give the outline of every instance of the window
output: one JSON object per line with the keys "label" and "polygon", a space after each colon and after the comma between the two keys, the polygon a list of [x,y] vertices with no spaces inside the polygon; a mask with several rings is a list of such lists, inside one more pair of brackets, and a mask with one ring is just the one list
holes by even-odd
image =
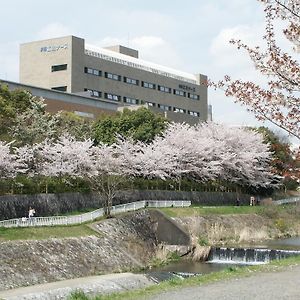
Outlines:
{"label": "window", "polygon": [[67,90],[67,86],[59,86],[57,87],[53,87],[50,89],[54,90],[66,92]]}
{"label": "window", "polygon": [[101,98],[102,94],[100,91],[89,89],[84,89],[84,91],[88,91],[92,97],[94,97]]}
{"label": "window", "polygon": [[109,93],[105,93],[104,95],[105,99],[116,101],[120,101],[120,96],[113,94]]}
{"label": "window", "polygon": [[156,104],[152,102],[148,102],[147,100],[146,104],[150,107],[155,107],[156,105]]}
{"label": "window", "polygon": [[152,83],[142,81],[142,85],[144,88],[155,89],[156,89],[156,85]]}
{"label": "window", "polygon": [[174,107],[173,110],[175,113],[185,113],[186,112],[185,109],[179,108]]}
{"label": "window", "polygon": [[134,105],[138,104],[139,100],[138,102],[138,99],[131,98],[127,97],[123,97],[123,101],[126,103],[130,104],[134,104]]}
{"label": "window", "polygon": [[111,79],[114,80],[119,81],[121,80],[121,76],[119,75],[106,72],[105,73],[105,78]]}
{"label": "window", "polygon": [[67,70],[67,64],[64,64],[60,65],[53,65],[51,68],[51,72],[61,71],[63,70]]}
{"label": "window", "polygon": [[185,97],[186,96],[186,92],[180,90],[174,89],[174,94],[180,96]]}
{"label": "window", "polygon": [[125,77],[124,78],[124,82],[129,84],[138,85],[139,85],[139,80],[131,78]]}
{"label": "window", "polygon": [[163,86],[160,86],[159,84],[158,89],[159,91],[167,93],[171,93],[171,88]]}
{"label": "window", "polygon": [[158,107],[163,110],[166,111],[170,111],[171,107],[166,105],[158,104]]}
{"label": "window", "polygon": [[189,98],[195,100],[199,100],[200,97],[198,96],[200,95],[192,94],[189,93],[188,96]]}
{"label": "window", "polygon": [[85,73],[97,76],[102,76],[102,72],[99,70],[91,68],[85,67],[84,70]]}
{"label": "window", "polygon": [[197,117],[201,116],[200,115],[200,113],[199,112],[189,111],[189,113],[188,111],[189,115]]}

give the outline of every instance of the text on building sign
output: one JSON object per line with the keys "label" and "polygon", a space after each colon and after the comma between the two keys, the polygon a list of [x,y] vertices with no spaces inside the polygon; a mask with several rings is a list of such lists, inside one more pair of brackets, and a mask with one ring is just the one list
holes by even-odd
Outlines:
{"label": "text on building sign", "polygon": [[61,49],[66,49],[68,48],[68,44],[61,44],[63,45],[54,46],[50,46],[42,47],[40,48],[40,52],[53,52],[57,51]]}
{"label": "text on building sign", "polygon": [[179,88],[187,91],[191,91],[195,92],[195,88],[194,87],[190,87],[182,84],[179,84]]}

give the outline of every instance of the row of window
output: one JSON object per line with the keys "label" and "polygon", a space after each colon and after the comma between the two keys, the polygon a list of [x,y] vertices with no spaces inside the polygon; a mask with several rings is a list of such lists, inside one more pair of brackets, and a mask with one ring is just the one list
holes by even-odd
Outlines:
{"label": "row of window", "polygon": [[182,108],[174,107],[173,108],[170,106],[161,104],[157,104],[153,102],[145,102],[149,105],[147,106],[156,107],[157,107],[162,110],[167,111],[172,111],[178,113],[182,113],[186,114],[187,113],[192,116],[199,117],[200,117],[200,113],[198,112],[187,110]]}
{"label": "row of window", "polygon": [[[171,93],[172,89],[169,87],[154,84],[154,83],[143,81],[141,81],[141,86],[145,88],[156,90],[156,87],[160,92]],[[199,100],[199,95],[188,93],[184,91],[175,89],[173,89],[173,93],[173,94],[178,96],[187,97],[193,100]],[[85,73],[97,76],[102,76],[102,71],[96,69],[85,67],[84,70]],[[120,75],[107,72],[104,73],[105,78],[118,81],[122,81],[122,76]],[[127,77],[123,76],[123,82],[134,85],[139,86],[139,80],[137,79]]]}
{"label": "row of window", "polygon": [[[151,107],[156,107],[162,110],[167,111],[172,111],[178,113],[187,113],[192,116],[199,117],[200,117],[200,112],[190,111],[182,108],[174,107],[173,108],[170,106],[152,102],[140,100],[133,98],[123,96],[123,102],[128,104],[135,105],[142,104],[146,104]],[[108,100],[110,100],[120,102],[122,101],[122,97],[119,95],[104,92],[104,98]],[[85,89],[85,91],[89,91],[92,97],[102,98],[102,92],[95,90],[89,89]]]}
{"label": "row of window", "polygon": [[197,84],[196,80],[195,80],[181,76],[164,71],[156,69],[155,68],[139,64],[114,57],[101,53],[93,51],[94,50],[85,49],[85,54],[91,56],[92,56],[106,60],[121,64],[138,69],[140,69],[160,75],[176,79],[182,81],[188,82],[192,84]]}
{"label": "row of window", "polygon": [[[193,100],[199,100],[199,95],[189,93],[185,93],[187,92],[181,90],[173,89],[173,94],[178,96],[187,97]],[[84,73],[96,76],[102,76],[102,71],[97,69],[85,67],[84,69]],[[105,78],[118,81],[121,81],[121,75],[105,72]],[[67,64],[63,64],[59,65],[54,65],[51,67],[51,71],[54,72],[60,71],[67,70]],[[135,85],[139,86],[139,80],[127,77],[123,77],[123,81],[126,83]],[[142,87],[152,89],[156,89],[156,84],[148,82],[142,81],[141,83]],[[171,88],[163,86],[158,85],[158,90],[162,92],[169,93],[171,93]],[[61,89],[53,88],[54,89],[60,90]]]}

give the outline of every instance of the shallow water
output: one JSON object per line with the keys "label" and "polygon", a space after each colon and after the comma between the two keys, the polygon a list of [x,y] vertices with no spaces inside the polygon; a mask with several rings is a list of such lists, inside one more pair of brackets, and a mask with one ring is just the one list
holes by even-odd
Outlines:
{"label": "shallow water", "polygon": [[[184,259],[177,262],[172,262],[167,265],[153,268],[148,272],[167,274],[173,273],[182,273],[180,272],[189,273],[206,274],[219,271],[229,267],[241,267],[245,265],[261,264],[266,262],[245,262],[225,261],[201,262],[195,262],[191,260],[184,260]],[[263,248],[268,249],[294,250],[300,250],[300,237],[295,237],[291,238],[276,240],[267,241],[260,243],[251,244],[243,245],[235,245],[231,247],[239,248],[248,248],[259,249]]]}
{"label": "shallow water", "polygon": [[237,247],[242,248],[240,247],[259,248],[277,249],[286,250],[300,250],[300,237],[294,237],[290,238],[266,241],[259,243],[248,244],[230,245],[233,247]]}
{"label": "shallow water", "polygon": [[231,267],[234,265],[232,264],[220,264],[210,263],[200,262],[196,262],[189,260],[179,260],[181,261],[169,263],[168,265],[157,267],[151,269],[151,272],[179,272],[194,273],[207,274],[213,272],[219,271],[226,268]]}

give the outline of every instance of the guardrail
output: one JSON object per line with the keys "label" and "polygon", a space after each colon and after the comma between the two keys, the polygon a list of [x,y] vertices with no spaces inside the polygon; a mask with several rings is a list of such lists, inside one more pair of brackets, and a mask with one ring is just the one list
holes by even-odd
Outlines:
{"label": "guardrail", "polygon": [[[78,215],[70,216],[55,216],[43,217],[21,218],[0,221],[0,227],[4,227],[8,228],[15,227],[30,227],[43,226],[66,225],[72,225],[79,224],[95,220],[97,218],[104,216],[104,210],[105,209],[101,208],[90,212]],[[188,207],[191,205],[191,201],[163,201],[150,200],[146,201],[140,201],[118,205],[112,206],[111,211],[111,215],[115,215],[119,213],[138,210],[147,207],[153,208],[170,207]]]}
{"label": "guardrail", "polygon": [[287,198],[279,200],[273,201],[276,205],[289,204],[291,204],[296,203],[300,201],[300,197],[295,197],[291,198]]}

